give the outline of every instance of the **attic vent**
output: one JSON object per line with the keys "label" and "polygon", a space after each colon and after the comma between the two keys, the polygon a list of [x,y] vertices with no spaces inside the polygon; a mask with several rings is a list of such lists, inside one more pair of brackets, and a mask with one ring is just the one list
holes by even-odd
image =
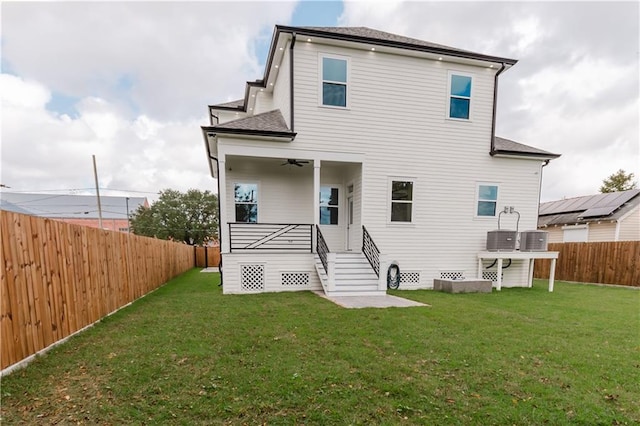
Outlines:
{"label": "attic vent", "polygon": [[286,272],[281,274],[281,282],[282,286],[288,286],[286,287],[297,286],[309,286],[310,282],[310,277],[308,272]]}
{"label": "attic vent", "polygon": [[459,280],[464,279],[464,275],[462,271],[445,271],[440,273],[440,279],[449,280]]}
{"label": "attic vent", "polygon": [[401,272],[400,275],[400,282],[403,284],[419,284],[420,282],[420,272]]}
{"label": "attic vent", "polygon": [[251,265],[241,265],[241,289],[244,291],[259,291],[264,290],[264,265],[256,264]]}

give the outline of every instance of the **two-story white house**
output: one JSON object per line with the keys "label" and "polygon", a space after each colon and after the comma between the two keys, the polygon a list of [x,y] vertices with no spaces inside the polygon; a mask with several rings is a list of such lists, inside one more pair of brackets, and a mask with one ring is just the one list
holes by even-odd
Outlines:
{"label": "two-story white house", "polygon": [[[498,229],[498,214],[508,205],[520,212],[519,224],[515,215],[502,214],[502,229],[536,230],[542,167],[558,155],[494,136],[498,76],[515,64],[517,60],[475,53],[362,27],[298,27],[276,26],[263,78],[247,83],[242,100],[210,106],[211,125],[202,127],[211,174],[218,182],[224,293],[325,289],[328,294],[375,294],[386,291],[387,274],[392,263],[399,267],[401,289],[432,288],[434,278],[477,277],[477,252],[484,250],[488,231]],[[528,268],[515,262],[502,274],[505,286],[526,286]],[[482,276],[496,278],[496,268],[483,271]]]}

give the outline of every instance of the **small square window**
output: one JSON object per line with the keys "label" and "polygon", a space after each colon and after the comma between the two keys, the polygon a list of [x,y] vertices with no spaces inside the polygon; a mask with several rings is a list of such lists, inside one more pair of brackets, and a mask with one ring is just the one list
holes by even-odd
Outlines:
{"label": "small square window", "polygon": [[495,217],[497,212],[498,186],[494,185],[480,184],[478,186],[476,215],[483,217]]}
{"label": "small square window", "polygon": [[413,198],[414,182],[409,180],[391,180],[391,201],[390,222],[412,222]]}

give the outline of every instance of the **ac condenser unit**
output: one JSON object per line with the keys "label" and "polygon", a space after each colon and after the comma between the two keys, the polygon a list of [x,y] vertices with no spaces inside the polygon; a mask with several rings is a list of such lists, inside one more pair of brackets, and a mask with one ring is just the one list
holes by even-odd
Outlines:
{"label": "ac condenser unit", "polygon": [[496,230],[487,232],[486,251],[514,251],[516,247],[517,231],[507,230]]}
{"label": "ac condenser unit", "polygon": [[547,251],[548,233],[547,231],[531,230],[533,231],[525,231],[521,232],[520,237],[520,251],[528,252],[541,251]]}

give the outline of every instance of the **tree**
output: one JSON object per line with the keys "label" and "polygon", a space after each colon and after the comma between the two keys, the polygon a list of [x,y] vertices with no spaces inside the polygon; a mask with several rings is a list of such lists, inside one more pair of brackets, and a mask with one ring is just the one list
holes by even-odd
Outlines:
{"label": "tree", "polygon": [[603,180],[603,184],[600,188],[600,193],[606,193],[630,190],[631,189],[635,189],[637,186],[637,182],[633,181],[634,175],[633,173],[626,173],[622,168],[615,173],[611,175],[606,179]]}
{"label": "tree", "polygon": [[134,213],[130,220],[133,233],[139,235],[182,241],[188,244],[202,245],[202,244],[218,238],[218,201],[217,196],[209,191],[202,191],[191,189],[184,193],[170,189],[161,190],[158,200],[149,207],[140,206]]}

